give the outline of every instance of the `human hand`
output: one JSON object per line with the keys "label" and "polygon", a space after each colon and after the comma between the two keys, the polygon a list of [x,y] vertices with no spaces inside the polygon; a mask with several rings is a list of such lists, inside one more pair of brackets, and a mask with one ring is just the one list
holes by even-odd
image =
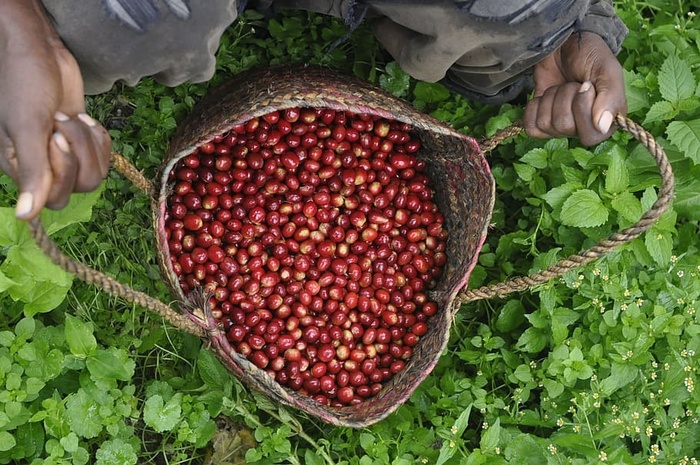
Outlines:
{"label": "human hand", "polygon": [[622,68],[619,62],[602,38],[594,33],[584,32],[574,34],[556,51],[535,66],[534,71],[535,88],[534,97],[527,105],[524,115],[524,126],[528,135],[539,138],[564,137],[578,137],[585,146],[595,145],[608,138],[613,132],[612,124],[617,113],[626,114],[627,108]]}
{"label": "human hand", "polygon": [[109,169],[111,140],[106,130],[85,113],[83,82],[77,62],[63,44],[45,15],[43,8],[37,0],[5,0],[0,3],[0,75],[0,168],[17,182],[20,192],[16,208],[16,216],[24,221],[36,217],[44,206],[58,210],[66,205],[72,192],[86,192],[98,187]]}

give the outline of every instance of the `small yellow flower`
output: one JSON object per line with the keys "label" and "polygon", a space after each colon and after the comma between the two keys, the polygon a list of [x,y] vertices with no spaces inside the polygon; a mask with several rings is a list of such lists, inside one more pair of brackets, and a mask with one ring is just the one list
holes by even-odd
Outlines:
{"label": "small yellow flower", "polygon": [[595,276],[599,276],[601,274],[601,270],[599,268],[595,268],[593,271],[593,273]]}
{"label": "small yellow flower", "polygon": [[626,311],[628,309],[628,305],[626,303],[622,303],[620,306],[620,310],[622,311]]}
{"label": "small yellow flower", "polygon": [[641,307],[643,305],[644,301],[644,300],[640,298],[641,299],[637,299],[636,302],[635,302],[638,307]]}
{"label": "small yellow flower", "polygon": [[455,441],[451,440],[449,443],[449,447],[452,448],[454,448],[456,445]]}
{"label": "small yellow flower", "polygon": [[665,398],[664,400],[664,404],[665,406],[669,406],[671,403],[671,402],[669,398]]}
{"label": "small yellow flower", "polygon": [[483,422],[482,427],[483,430],[487,430],[489,426],[489,423],[487,422]]}
{"label": "small yellow flower", "polygon": [[650,456],[648,459],[649,462],[652,463],[656,463],[657,459],[656,460],[656,456]]}
{"label": "small yellow flower", "polygon": [[655,444],[651,445],[651,450],[654,455],[659,455],[660,451],[659,446],[658,444]]}
{"label": "small yellow flower", "polygon": [[684,384],[688,392],[693,392],[694,390],[694,382],[692,378],[690,377],[686,377],[684,381]]}
{"label": "small yellow flower", "polygon": [[559,418],[556,423],[558,427],[562,427],[565,423],[564,419],[560,418]]}
{"label": "small yellow flower", "polygon": [[607,275],[603,275],[602,278],[603,281],[607,281],[609,280],[609,276],[606,274]]}
{"label": "small yellow flower", "polygon": [[672,255],[670,258],[670,260],[672,264],[676,264],[678,260],[678,257],[676,255]]}
{"label": "small yellow flower", "polygon": [[574,425],[573,430],[575,433],[579,433],[581,430],[581,429],[580,425]]}
{"label": "small yellow flower", "polygon": [[500,447],[496,447],[494,450],[494,451],[496,455],[500,455],[501,454],[501,450]]}
{"label": "small yellow flower", "polygon": [[692,367],[688,366],[685,366],[684,369],[685,372],[689,372],[693,371]]}
{"label": "small yellow flower", "polygon": [[681,419],[678,418],[674,419],[672,426],[675,430],[676,429],[680,428],[680,420]]}
{"label": "small yellow flower", "polygon": [[656,237],[657,239],[658,240],[659,240],[663,239],[663,234],[659,233],[659,235],[658,233]]}
{"label": "small yellow flower", "polygon": [[600,461],[604,462],[607,461],[607,453],[603,451],[600,451],[599,456],[598,456]]}
{"label": "small yellow flower", "polygon": [[677,276],[680,278],[682,278],[684,275],[684,271],[682,270],[678,270],[677,272]]}
{"label": "small yellow flower", "polygon": [[549,444],[547,448],[551,455],[556,455],[558,451],[557,447],[552,444]]}
{"label": "small yellow flower", "polygon": [[629,297],[630,296],[630,292],[629,289],[625,289],[623,293],[623,294],[625,297]]}
{"label": "small yellow flower", "polygon": [[632,417],[634,420],[638,420],[640,418],[640,414],[636,411],[632,413]]}
{"label": "small yellow flower", "polygon": [[426,464],[430,461],[427,458],[423,457],[422,459],[421,457],[421,462],[424,464]]}
{"label": "small yellow flower", "polygon": [[451,433],[453,434],[457,434],[458,430],[459,429],[455,426],[457,425],[453,425],[450,429]]}
{"label": "small yellow flower", "polygon": [[653,430],[651,426],[647,426],[645,432],[648,437],[652,436],[653,432]]}

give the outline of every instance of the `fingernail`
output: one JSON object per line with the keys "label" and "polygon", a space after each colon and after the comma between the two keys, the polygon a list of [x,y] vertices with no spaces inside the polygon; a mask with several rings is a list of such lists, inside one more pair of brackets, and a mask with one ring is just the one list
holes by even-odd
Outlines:
{"label": "fingernail", "polygon": [[611,112],[606,110],[603,113],[598,121],[598,130],[604,134],[608,132],[612,124],[613,120],[613,116]]}
{"label": "fingernail", "polygon": [[59,111],[57,112],[56,112],[54,116],[55,120],[59,121],[60,122],[66,122],[70,120],[70,117],[64,113]]}
{"label": "fingernail", "polygon": [[584,82],[583,82],[579,90],[579,93],[584,93],[590,90],[592,86],[592,84],[590,81],[586,81]]}
{"label": "fingernail", "polygon": [[70,153],[70,147],[68,142],[63,134],[59,132],[54,132],[52,136],[53,140],[56,145],[62,152],[66,153]]}
{"label": "fingernail", "polygon": [[31,211],[33,207],[33,195],[28,192],[24,192],[19,195],[18,200],[16,206],[16,217],[21,219],[27,216]]}
{"label": "fingernail", "polygon": [[90,127],[94,127],[98,125],[97,121],[95,120],[87,114],[85,113],[79,113],[77,116],[83,123]]}

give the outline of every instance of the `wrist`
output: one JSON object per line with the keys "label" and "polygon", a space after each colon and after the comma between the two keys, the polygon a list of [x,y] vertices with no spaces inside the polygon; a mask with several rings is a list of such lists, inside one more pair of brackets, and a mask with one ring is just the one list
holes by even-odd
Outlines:
{"label": "wrist", "polygon": [[55,31],[49,20],[41,3],[39,0],[2,0],[0,3],[0,38],[5,44],[15,42],[19,45],[23,45],[29,47],[34,45],[33,39],[44,39],[56,37]]}

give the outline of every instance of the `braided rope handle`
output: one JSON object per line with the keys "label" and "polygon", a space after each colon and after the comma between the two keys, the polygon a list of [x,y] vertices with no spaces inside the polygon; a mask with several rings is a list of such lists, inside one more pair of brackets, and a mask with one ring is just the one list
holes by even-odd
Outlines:
{"label": "braided rope handle", "polygon": [[[523,291],[545,283],[570,271],[592,262],[609,253],[618,247],[638,237],[647,230],[667,211],[674,196],[674,178],[670,163],[664,150],[655,140],[653,136],[636,123],[625,116],[618,114],[615,120],[619,128],[627,132],[644,145],[656,162],[661,176],[661,188],[656,201],[637,223],[602,240],[592,247],[578,254],[563,259],[543,270],[524,277],[518,277],[499,283],[480,287],[475,289],[462,291],[457,294],[455,303],[460,304],[495,297],[501,297],[514,292]],[[482,144],[485,152],[491,150],[504,140],[517,134],[523,129],[519,123],[501,131]]]}
{"label": "braided rope handle", "polygon": [[[634,239],[650,228],[667,210],[673,197],[674,179],[670,164],[664,151],[650,134],[637,124],[625,116],[617,115],[616,122],[620,128],[629,133],[643,144],[653,156],[661,173],[662,185],[658,199],[636,224],[618,233],[614,234],[582,253],[568,257],[541,271],[525,277],[514,278],[504,282],[458,293],[455,300],[456,304],[466,303],[478,300],[504,296],[510,293],[529,289],[546,282],[567,272],[596,260],[621,245]],[[72,259],[64,254],[46,233],[38,217],[29,223],[30,233],[41,250],[57,265],[88,283],[97,286],[110,294],[139,305],[161,316],[178,328],[199,337],[205,337],[206,331],[195,323],[191,314],[178,312],[166,304],[144,293],[136,291],[99,271]],[[112,165],[137,187],[146,193],[152,193],[152,185],[129,161],[117,153],[112,153]],[[506,139],[514,136],[522,131],[522,126],[517,123],[501,131],[482,144],[483,151],[490,151]]]}
{"label": "braided rope handle", "polygon": [[[92,268],[65,255],[55,243],[47,234],[39,217],[37,217],[28,223],[30,233],[37,245],[42,251],[53,263],[87,283],[96,286],[111,295],[122,298],[128,302],[136,304],[162,317],[176,328],[202,338],[206,337],[206,331],[194,322],[190,313],[179,312],[159,300],[139,291],[135,290],[100,271]],[[151,183],[144,177],[142,173],[125,158],[116,152],[112,152],[112,166],[122,174],[138,188],[145,193],[151,193]]]}

